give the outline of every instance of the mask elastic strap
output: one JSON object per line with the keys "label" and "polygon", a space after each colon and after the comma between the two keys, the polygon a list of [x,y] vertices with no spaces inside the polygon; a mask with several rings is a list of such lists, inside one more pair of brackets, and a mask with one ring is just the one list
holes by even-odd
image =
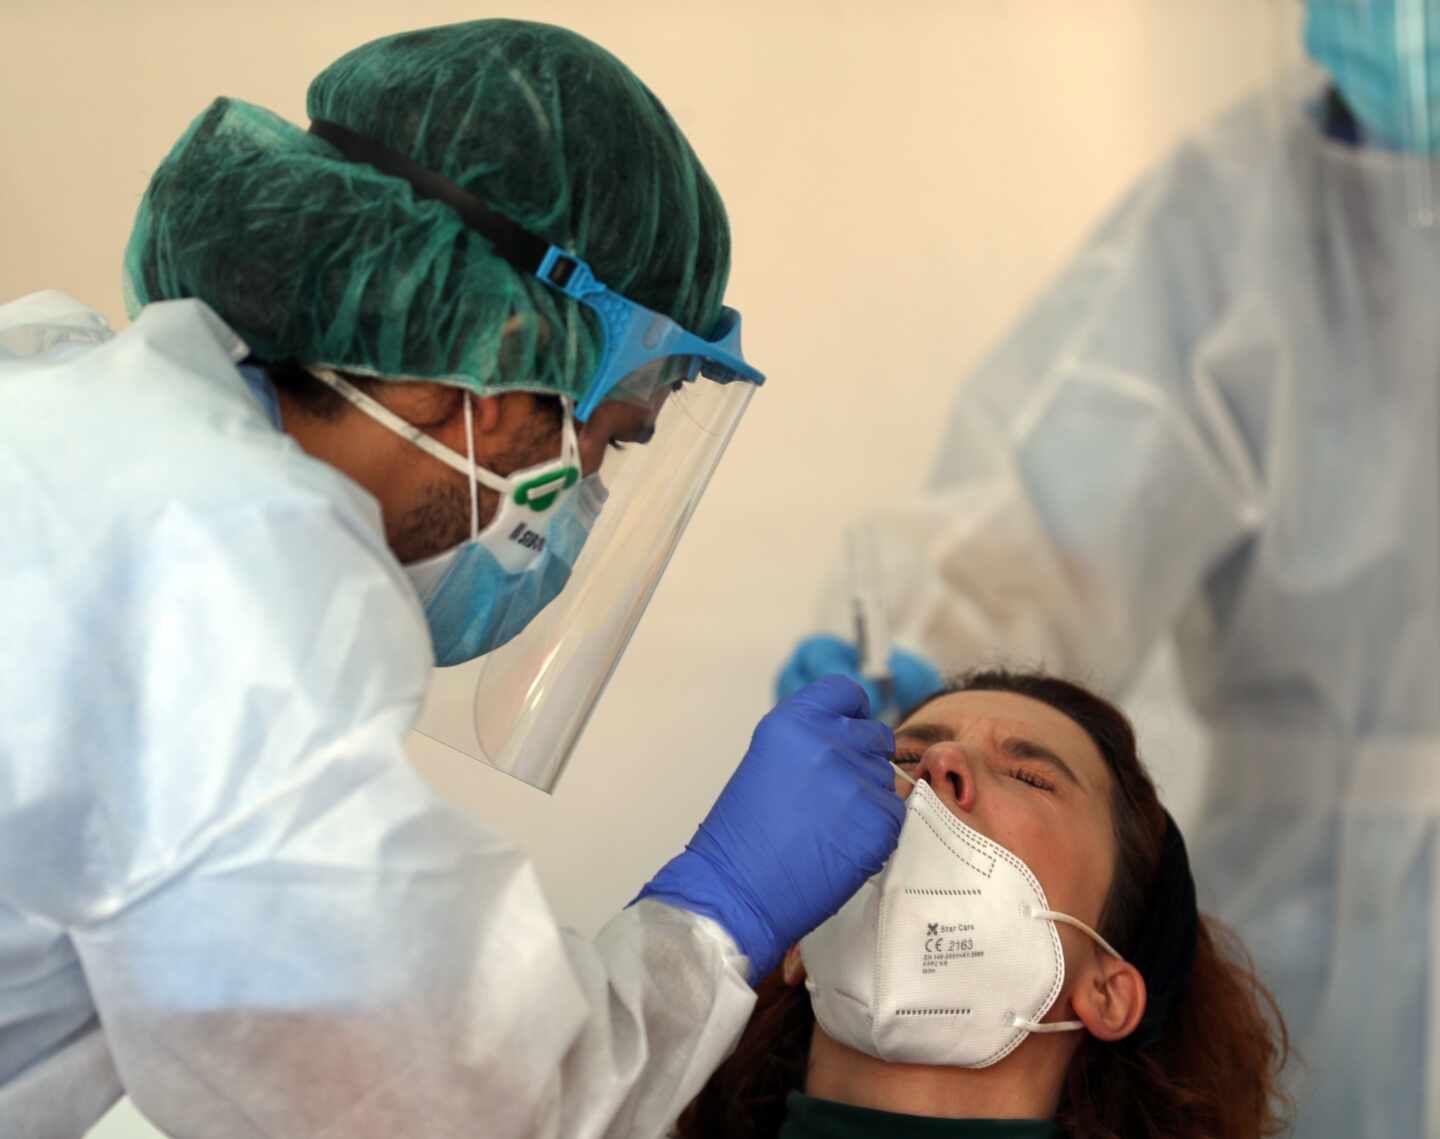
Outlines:
{"label": "mask elastic strap", "polygon": [[1103,949],[1118,960],[1125,960],[1101,935],[1085,923],[1069,915],[1060,912],[1036,908],[1029,911],[1032,917],[1051,920],[1051,921],[1068,925],[1085,933]]}
{"label": "mask elastic strap", "polygon": [[479,536],[479,500],[477,482],[477,470],[474,458],[473,405],[470,392],[463,393],[465,401],[464,410],[467,450],[469,458],[469,483],[471,507],[471,540]]}
{"label": "mask elastic strap", "polygon": [[[1029,911],[1031,917],[1068,925],[1085,933],[1107,952],[1118,960],[1123,960],[1122,956],[1097,932],[1085,923],[1069,915],[1056,911],[1034,908]],[[1085,1028],[1083,1022],[1076,1020],[1048,1022],[1035,1022],[1012,1014],[1011,1025],[1033,1033],[1048,1034],[1081,1030]]]}
{"label": "mask elastic strap", "polygon": [[562,409],[562,445],[560,461],[566,465],[575,466],[578,470],[581,466],[577,432],[575,428],[575,403],[572,398],[561,396],[559,398]]}
{"label": "mask elastic strap", "polygon": [[[468,455],[463,457],[394,413],[332,370],[312,367],[310,373],[370,417],[406,440],[468,478],[503,496],[510,493],[518,475],[533,475],[540,469],[551,467],[571,467],[581,470],[578,436],[574,422],[574,401],[566,397],[559,397],[562,408],[562,443],[560,456],[507,477],[497,475],[473,462],[473,430],[470,398],[474,395],[466,389],[467,439]],[[478,494],[471,499],[478,517]]]}
{"label": "mask elastic strap", "polygon": [[1017,1015],[1012,1015],[1010,1024],[1014,1027],[1022,1028],[1031,1033],[1050,1034],[1081,1030],[1085,1028],[1084,1024],[1080,1020],[1048,1022],[1037,1022],[1028,1020]]}
{"label": "mask elastic strap", "polygon": [[[402,418],[331,370],[319,368],[309,368],[310,373],[371,418],[433,457],[443,462],[459,473],[503,495],[509,488],[509,481],[477,465],[470,456],[463,457]],[[470,411],[469,392],[462,389],[467,396],[466,409]],[[467,435],[467,442],[471,444],[473,454],[473,435]],[[467,413],[467,427],[471,426]]]}

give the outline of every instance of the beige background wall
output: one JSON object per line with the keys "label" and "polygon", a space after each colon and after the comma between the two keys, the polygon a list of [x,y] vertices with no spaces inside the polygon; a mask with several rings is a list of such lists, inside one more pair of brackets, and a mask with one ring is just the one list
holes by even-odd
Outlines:
{"label": "beige background wall", "polygon": [[[1259,81],[1273,65],[1272,14],[1265,0],[892,0],[888,3],[800,2],[663,3],[413,0],[409,3],[0,0],[0,136],[0,301],[43,287],[61,287],[123,322],[118,265],[131,215],[150,170],[193,115],[218,93],[246,98],[301,122],[307,78],[347,48],[390,31],[489,15],[515,15],[566,24],[600,41],[629,63],[671,108],[727,198],[737,248],[731,301],[746,312],[747,350],[769,375],[556,796],[549,800],[423,740],[413,755],[441,788],[523,844],[535,856],[562,921],[593,931],[685,840],[742,753],[779,661],[808,625],[817,581],[837,554],[839,529],[851,513],[921,485],[955,385],[1128,183],[1182,133]],[[1146,703],[1150,750],[1183,817],[1198,785],[1183,721]],[[151,1134],[131,1111],[121,1108],[95,1134],[114,1139]]]}

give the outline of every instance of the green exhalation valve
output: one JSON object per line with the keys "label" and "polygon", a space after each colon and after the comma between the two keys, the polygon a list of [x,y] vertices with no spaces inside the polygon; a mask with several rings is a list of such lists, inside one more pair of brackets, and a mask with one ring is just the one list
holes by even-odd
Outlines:
{"label": "green exhalation valve", "polygon": [[514,492],[514,500],[518,505],[527,506],[538,512],[544,512],[553,505],[559,494],[576,484],[580,476],[579,470],[572,466],[555,472],[551,472],[538,476],[519,485]]}

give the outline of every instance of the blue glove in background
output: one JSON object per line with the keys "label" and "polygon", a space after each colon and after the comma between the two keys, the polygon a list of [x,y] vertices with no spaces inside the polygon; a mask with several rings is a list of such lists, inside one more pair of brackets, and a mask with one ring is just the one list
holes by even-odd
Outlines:
{"label": "blue glove in background", "polygon": [[892,648],[887,664],[893,681],[894,703],[896,715],[903,714],[944,688],[945,681],[938,669],[925,657],[899,648]]}
{"label": "blue glove in background", "polygon": [[776,696],[783,699],[825,675],[846,675],[864,688],[876,715],[903,713],[942,688],[944,683],[940,672],[924,657],[899,648],[892,648],[887,664],[894,683],[892,699],[888,706],[882,706],[881,696],[873,682],[859,675],[859,649],[852,643],[833,635],[817,635],[802,639],[782,668],[776,680]]}
{"label": "blue glove in background", "polygon": [[868,719],[869,705],[862,688],[842,676],[829,676],[785,699],[758,724],[746,754],[684,852],[665,865],[635,899],[651,897],[716,920],[750,959],[752,984],[771,971],[788,948],[836,911],[867,879],[880,871],[896,845],[905,812],[888,759],[894,752],[894,735],[882,724]]}

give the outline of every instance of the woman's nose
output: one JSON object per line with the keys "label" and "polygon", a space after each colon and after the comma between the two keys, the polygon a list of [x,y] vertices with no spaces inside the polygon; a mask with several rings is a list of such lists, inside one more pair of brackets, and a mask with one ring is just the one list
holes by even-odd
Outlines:
{"label": "woman's nose", "polygon": [[933,745],[925,751],[915,777],[928,783],[939,798],[951,809],[969,812],[974,809],[977,788],[972,748],[960,743],[948,742]]}

